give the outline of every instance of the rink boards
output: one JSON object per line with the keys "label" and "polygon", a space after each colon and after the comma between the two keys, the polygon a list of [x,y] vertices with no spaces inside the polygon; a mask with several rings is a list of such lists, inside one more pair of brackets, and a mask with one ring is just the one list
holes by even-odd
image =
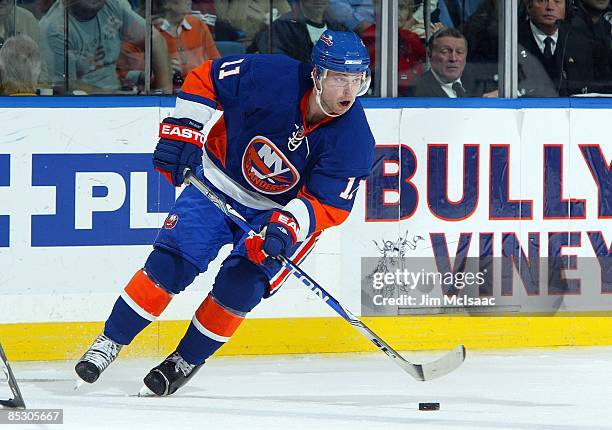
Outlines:
{"label": "rink boards", "polygon": [[[376,154],[382,161],[356,195],[353,213],[343,226],[326,234],[303,268],[397,349],[438,349],[464,342],[468,348],[612,344],[612,291],[608,251],[612,238],[612,195],[610,169],[612,154],[606,104],[561,99],[527,104],[478,101],[449,101],[435,106],[423,101],[368,101],[367,115],[377,142]],[[144,262],[156,233],[175,198],[175,192],[151,169],[150,153],[156,139],[157,123],[171,111],[168,100],[137,100],[101,99],[108,107],[94,109],[92,101],[58,100],[52,101],[16,101],[19,106],[0,108],[4,132],[0,140],[0,339],[14,359],[56,359],[76,357],[100,329],[123,285]],[[517,257],[512,283],[503,285],[502,269],[495,267],[490,291],[479,288],[504,306],[479,309],[462,306],[439,307],[377,306],[370,292],[362,258],[376,259],[388,269],[401,256],[450,263],[458,251],[475,258]],[[276,296],[260,305],[220,354],[242,354],[365,351],[373,348],[313,295],[295,282],[289,282]],[[186,324],[210,287],[220,259],[190,289],[175,298],[162,318],[150,326],[127,353],[156,355],[169,352],[185,330]],[[534,282],[534,262],[554,254],[564,257],[564,276],[570,280],[562,292],[552,290],[542,272]]]}

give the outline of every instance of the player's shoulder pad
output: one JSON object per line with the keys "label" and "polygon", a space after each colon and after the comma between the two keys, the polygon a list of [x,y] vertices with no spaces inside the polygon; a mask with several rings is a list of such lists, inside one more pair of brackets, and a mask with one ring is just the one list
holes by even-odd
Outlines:
{"label": "player's shoulder pad", "polygon": [[[250,101],[257,104],[281,103],[285,102],[292,103],[293,101],[291,96],[300,85],[300,62],[286,56],[278,54],[245,54],[224,57],[213,62],[211,71],[215,85],[216,92],[223,97],[240,95],[243,102]],[[239,66],[239,72],[234,73],[230,71]],[[284,97],[279,97],[280,93]]]}
{"label": "player's shoulder pad", "polygon": [[254,91],[254,86],[252,76],[254,54],[244,54],[242,55],[232,55],[213,60],[210,69],[210,76],[216,97],[225,110],[234,106],[238,106],[242,104],[247,104]]}
{"label": "player's shoulder pad", "polygon": [[297,70],[301,62],[284,55],[276,54],[241,54],[226,56],[213,61],[212,71],[214,77],[218,80],[220,76],[232,76],[230,75],[221,73],[222,69],[230,70],[232,65],[239,65],[240,71],[238,75],[242,78],[246,76],[265,82],[275,82],[286,76],[288,71]]}
{"label": "player's shoulder pad", "polygon": [[[286,72],[294,71],[294,72],[298,70],[300,63],[299,61],[282,54],[256,54],[253,59],[253,69],[258,78],[268,81],[273,81],[284,78]],[[295,79],[295,75],[292,75],[291,78]]]}

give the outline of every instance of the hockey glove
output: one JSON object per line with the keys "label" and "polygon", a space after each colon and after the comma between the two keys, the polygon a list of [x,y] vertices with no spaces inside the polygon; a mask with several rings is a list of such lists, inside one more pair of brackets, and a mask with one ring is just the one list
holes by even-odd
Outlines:
{"label": "hockey glove", "polygon": [[262,264],[267,257],[276,257],[282,254],[283,255],[292,247],[296,244],[299,231],[299,226],[297,222],[290,213],[282,211],[274,211],[270,219],[259,234],[253,235],[246,239],[245,244],[248,258],[257,264]]}
{"label": "hockey glove", "polygon": [[176,118],[168,117],[161,122],[159,132],[160,138],[153,154],[153,162],[155,169],[162,173],[171,184],[175,186],[181,186],[184,181],[184,172],[188,168],[194,171],[202,163],[204,136],[201,132],[203,125],[187,118]]}

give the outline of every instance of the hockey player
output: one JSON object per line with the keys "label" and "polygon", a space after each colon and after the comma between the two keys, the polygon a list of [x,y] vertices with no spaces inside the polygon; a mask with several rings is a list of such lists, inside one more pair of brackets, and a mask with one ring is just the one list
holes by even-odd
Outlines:
{"label": "hockey player", "polygon": [[[175,186],[182,186],[187,167],[243,215],[259,234],[249,237],[193,186],[186,187],[170,212],[154,243],[154,249],[143,266],[129,282],[116,302],[101,334],[78,362],[75,369],[81,379],[92,384],[127,344],[165,309],[173,297],[191,284],[199,273],[203,273],[223,245],[231,243],[233,248],[216,277],[212,290],[197,310],[176,351],[144,377],[145,385],[156,395],[169,395],[185,384],[214,352],[230,339],[245,317],[260,301],[276,292],[289,274],[275,258],[282,253],[296,263],[301,262],[312,249],[322,230],[342,223],[348,217],[358,185],[371,172],[374,141],[362,107],[356,97],[366,92],[370,81],[368,53],[360,38],[352,32],[335,32],[327,30],[317,42],[312,53],[312,66],[281,55],[254,55],[232,56],[205,62],[189,74],[177,98],[174,116],[164,119],[160,126],[160,138],[153,155],[155,167]],[[201,132],[216,110],[224,112],[205,138]]]}

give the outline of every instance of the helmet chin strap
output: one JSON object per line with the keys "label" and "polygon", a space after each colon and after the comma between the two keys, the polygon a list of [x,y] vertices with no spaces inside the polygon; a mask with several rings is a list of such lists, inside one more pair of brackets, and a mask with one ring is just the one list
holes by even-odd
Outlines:
{"label": "helmet chin strap", "polygon": [[[322,86],[322,81],[317,78],[316,69],[313,69],[313,72],[311,74],[313,80],[315,91],[315,97],[317,104],[324,114],[330,117],[338,117],[342,115],[340,114],[330,113],[326,111],[321,102]],[[320,83],[321,87],[319,89],[318,83]]]}

